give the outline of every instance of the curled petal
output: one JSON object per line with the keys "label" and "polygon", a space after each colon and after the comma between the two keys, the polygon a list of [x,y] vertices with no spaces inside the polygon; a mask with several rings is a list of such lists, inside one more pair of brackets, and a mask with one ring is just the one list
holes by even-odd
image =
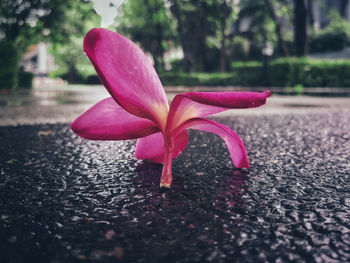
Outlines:
{"label": "curled petal", "polygon": [[246,151],[244,145],[242,141],[236,133],[229,128],[225,126],[214,121],[201,118],[194,118],[189,120],[188,120],[180,126],[174,131],[174,134],[181,132],[185,129],[195,129],[204,131],[214,133],[220,136],[224,140],[227,145],[232,160],[236,168],[249,168],[249,163]]}
{"label": "curled petal", "polygon": [[[163,163],[164,159],[164,150],[165,148],[164,143],[164,139],[163,134],[159,132],[137,140],[135,155],[137,159],[146,159],[152,162],[157,163]],[[174,159],[184,151],[188,143],[188,134],[186,131],[182,131],[175,139],[173,153],[172,158]]]}
{"label": "curled petal", "polygon": [[142,50],[135,44],[123,36],[109,30],[100,28],[96,28],[89,31],[85,37],[84,42],[84,50],[94,66],[99,76],[101,81],[115,100],[127,111],[137,116],[149,119],[155,122],[161,129],[165,128],[166,119],[168,111],[168,102],[161,83],[156,72],[148,59]]}
{"label": "curled petal", "polygon": [[203,117],[229,109],[236,109],[258,107],[266,103],[266,99],[271,96],[271,91],[266,91],[261,93],[255,92],[193,92],[177,94],[171,104],[168,119],[167,130],[170,131],[174,129],[187,120],[192,118]]}
{"label": "curled petal", "polygon": [[113,98],[108,98],[99,102],[92,107],[76,119],[71,125],[71,129],[80,136],[87,139],[98,140],[122,140],[138,138],[152,134],[159,131],[159,129],[155,124],[155,123],[147,119],[141,118],[131,114],[123,109],[115,102]]}

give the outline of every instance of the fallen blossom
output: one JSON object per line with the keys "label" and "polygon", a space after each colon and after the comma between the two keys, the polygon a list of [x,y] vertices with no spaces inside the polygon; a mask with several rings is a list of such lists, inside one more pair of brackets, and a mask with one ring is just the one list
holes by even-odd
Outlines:
{"label": "fallen blossom", "polygon": [[172,160],[185,150],[188,143],[188,129],[195,129],[213,133],[219,135],[226,143],[233,162],[236,168],[248,168],[249,164],[247,154],[243,143],[236,133],[229,128],[212,120],[202,118],[229,109],[251,108],[263,105],[271,94],[268,90],[262,93],[254,92],[189,92],[176,95],[170,106],[162,85],[156,72],[147,57],[137,45],[123,36],[109,30],[95,28],[88,32],[84,40],[84,50],[92,63],[101,81],[112,96],[97,103],[74,121],[71,125],[72,130],[83,138],[95,140],[122,140],[137,139],[135,155],[137,159],[147,159],[156,163],[163,163],[163,169],[160,181],[160,187],[170,187],[172,183]]}

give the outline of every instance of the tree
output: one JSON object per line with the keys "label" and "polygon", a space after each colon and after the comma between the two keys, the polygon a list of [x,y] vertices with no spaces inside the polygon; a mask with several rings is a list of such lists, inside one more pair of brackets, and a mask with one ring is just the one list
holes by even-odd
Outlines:
{"label": "tree", "polygon": [[82,4],[78,1],[76,1],[71,8],[65,11],[65,19],[58,28],[54,30],[50,39],[51,41],[51,48],[50,52],[54,55],[55,63],[59,66],[58,70],[52,73],[55,76],[62,77],[70,82],[80,82],[87,77],[95,72],[83,50],[83,39],[88,30],[92,28],[100,25],[100,17],[95,12],[90,2],[85,2]]}
{"label": "tree", "polygon": [[307,0],[307,5],[308,19],[308,23],[312,30],[313,28],[314,30],[315,22],[315,21],[313,13],[313,4],[312,0]]}
{"label": "tree", "polygon": [[341,0],[340,3],[340,7],[339,11],[340,15],[344,18],[346,18],[347,13],[347,9],[349,2],[348,0]]}
{"label": "tree", "polygon": [[[7,0],[0,0],[0,41],[1,46],[7,46],[11,50],[15,50],[18,56],[10,56],[0,59],[5,59],[10,64],[17,65],[17,69],[12,70],[12,76],[4,75],[7,79],[16,79],[19,66],[18,60],[21,56],[21,53],[31,44],[44,40],[59,42],[65,42],[72,31],[79,31],[80,28],[75,27],[81,22],[75,17],[69,25],[63,26],[67,19],[66,15],[68,11],[79,9],[79,5],[87,2],[87,0],[68,0],[64,1],[58,0],[23,0],[19,1]],[[0,79],[1,83],[8,83],[5,87],[16,87],[16,81],[8,82],[1,77],[1,72],[8,70],[1,65],[0,72]]]}
{"label": "tree", "polygon": [[46,28],[55,31],[55,30],[59,31],[61,24],[66,18],[66,10],[72,9],[77,3],[83,3],[88,1],[80,0],[69,0],[65,1],[57,0],[30,0],[32,1],[24,0],[21,1],[5,0],[0,1],[0,33],[2,36],[2,41],[7,41],[16,42],[22,34],[27,39],[27,43],[22,43],[27,45],[36,40],[38,37],[47,36],[49,31],[46,30],[43,36],[43,30]]}
{"label": "tree", "polygon": [[225,32],[227,27],[227,21],[232,11],[232,7],[233,5],[232,1],[228,0],[221,0],[220,7],[220,32],[221,38],[220,57],[220,71],[225,73],[226,69],[226,58],[227,56],[226,51],[226,43],[225,45],[226,36]]}
{"label": "tree", "polygon": [[156,70],[164,70],[163,56],[168,46],[169,41],[175,40],[176,36],[173,19],[167,11],[163,0],[148,0],[140,2],[139,0],[129,0],[123,7],[123,17],[117,31],[125,34],[135,41],[140,43],[140,44],[145,51],[150,52],[153,56]]}
{"label": "tree", "polygon": [[294,2],[294,37],[295,55],[300,57],[301,56],[305,56],[307,52],[307,11],[304,0],[293,0]]}
{"label": "tree", "polygon": [[181,44],[184,54],[184,58],[187,70],[191,72],[196,71],[206,71],[210,66],[208,60],[208,55],[209,51],[206,43],[209,36],[215,36],[218,26],[217,20],[220,16],[220,1],[214,0],[193,0],[189,1],[181,0],[169,0],[170,5],[170,9],[177,22],[177,29]]}
{"label": "tree", "polygon": [[273,4],[271,0],[264,0],[265,3],[267,7],[271,17],[275,24],[275,30],[280,48],[283,52],[284,56],[290,56],[289,50],[288,49],[283,39],[281,29],[280,23],[276,15],[276,13]]}
{"label": "tree", "polygon": [[236,37],[244,38],[246,40],[244,42],[249,44],[247,54],[243,59],[262,59],[262,48],[265,46],[266,42],[272,42],[275,46],[277,38],[275,28],[275,24],[271,17],[266,4],[264,0],[240,0],[239,11],[238,17],[234,25],[235,26],[231,33],[231,37],[232,39]]}

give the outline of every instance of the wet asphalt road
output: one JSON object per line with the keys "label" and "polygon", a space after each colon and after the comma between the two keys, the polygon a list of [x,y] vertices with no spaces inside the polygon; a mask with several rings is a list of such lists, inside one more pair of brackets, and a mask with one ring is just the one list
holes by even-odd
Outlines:
{"label": "wet asphalt road", "polygon": [[[28,91],[19,91],[4,93],[0,92],[0,126],[19,125],[27,124],[31,125],[36,124],[45,124],[70,123],[79,115],[97,102],[109,96],[105,88],[101,85],[91,86],[72,85],[67,87],[57,88],[39,88]],[[217,116],[243,116],[278,115],[320,113],[324,112],[350,110],[350,90],[347,97],[321,97],[299,96],[281,96],[274,94],[263,107],[227,111]],[[169,101],[179,92],[190,91],[182,87],[170,87],[166,88]],[[199,91],[209,91],[203,88],[198,88]],[[264,91],[265,88],[260,88],[259,91]],[[222,90],[218,86],[217,90]]]}
{"label": "wet asphalt road", "polygon": [[[244,170],[234,169],[223,141],[215,135],[197,131],[190,131],[190,142],[184,153],[176,159],[173,166],[174,182],[171,190],[160,190],[158,185],[161,172],[161,165],[138,161],[133,156],[135,141],[104,142],[83,140],[72,133],[67,122],[52,124],[42,124],[46,119],[38,119],[30,125],[19,125],[21,121],[0,126],[0,262],[346,262],[350,260],[350,111],[346,100],[340,99],[327,104],[304,97],[298,99],[274,97],[275,102],[261,111],[232,113],[213,117],[218,121],[235,130],[244,141],[252,167]],[[12,115],[10,106],[3,106],[2,118]],[[12,107],[25,115],[25,106]],[[67,104],[66,112],[74,106]],[[58,108],[64,112],[64,104]],[[72,112],[67,112],[66,116],[73,116]],[[48,118],[55,119],[46,111]]]}

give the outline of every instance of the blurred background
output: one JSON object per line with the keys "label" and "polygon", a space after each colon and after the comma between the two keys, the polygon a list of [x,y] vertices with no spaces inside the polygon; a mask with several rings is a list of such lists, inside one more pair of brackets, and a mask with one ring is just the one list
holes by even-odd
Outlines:
{"label": "blurred background", "polygon": [[18,88],[45,87],[58,87],[70,84],[100,84],[99,80],[82,48],[83,38],[87,31],[94,27],[105,27],[125,35],[139,45],[149,56],[165,86],[229,86],[252,87],[257,86],[288,87],[297,93],[302,93],[305,87],[345,88],[350,86],[350,4],[348,0],[144,0],[65,0],[0,0],[0,89],[2,94]]}

